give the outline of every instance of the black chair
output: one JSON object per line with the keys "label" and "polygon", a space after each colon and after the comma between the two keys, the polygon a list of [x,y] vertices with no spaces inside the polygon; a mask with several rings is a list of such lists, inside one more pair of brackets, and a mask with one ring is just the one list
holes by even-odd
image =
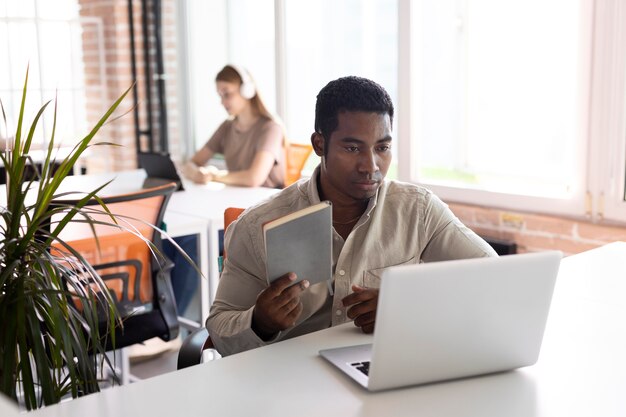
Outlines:
{"label": "black chair", "polygon": [[199,364],[202,360],[203,352],[208,349],[214,349],[212,341],[206,328],[201,328],[194,331],[185,338],[178,354],[177,367],[178,370]]}
{"label": "black chair", "polygon": [[513,241],[508,240],[489,237],[481,236],[496,252],[499,256],[517,254],[517,244]]}

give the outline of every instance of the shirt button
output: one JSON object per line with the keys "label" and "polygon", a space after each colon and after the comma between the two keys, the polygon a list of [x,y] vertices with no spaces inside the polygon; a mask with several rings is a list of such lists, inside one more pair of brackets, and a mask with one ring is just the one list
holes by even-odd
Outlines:
{"label": "shirt button", "polygon": [[339,273],[339,275],[344,276],[345,274],[345,270],[340,270]]}
{"label": "shirt button", "polygon": [[341,309],[337,309],[339,310],[335,310],[337,311],[335,312],[336,316],[341,316],[342,314],[343,313]]}

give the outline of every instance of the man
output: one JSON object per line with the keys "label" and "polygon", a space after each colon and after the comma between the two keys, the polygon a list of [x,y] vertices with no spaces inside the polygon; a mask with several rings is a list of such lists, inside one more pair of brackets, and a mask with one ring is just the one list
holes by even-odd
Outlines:
{"label": "man", "polygon": [[[331,82],[322,89],[317,97],[314,134],[310,137],[315,153],[322,158],[310,180],[298,182],[271,199],[247,210],[229,229],[226,238],[228,256],[207,324],[213,343],[223,356],[350,321],[367,333],[373,332],[381,272],[385,268],[397,265],[497,255],[488,244],[462,224],[438,198],[422,187],[384,179],[391,161],[393,105],[387,91],[372,81],[357,77],[345,77]],[[330,295],[325,282],[310,286],[307,279],[291,286],[296,277],[292,272],[268,285],[265,273],[265,256],[262,227],[266,222],[324,200],[331,200],[333,213],[333,279],[334,295]]]}

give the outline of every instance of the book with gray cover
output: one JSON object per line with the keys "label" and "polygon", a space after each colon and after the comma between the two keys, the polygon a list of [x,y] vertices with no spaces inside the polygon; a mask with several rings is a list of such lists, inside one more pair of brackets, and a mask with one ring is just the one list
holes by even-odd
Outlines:
{"label": "book with gray cover", "polygon": [[294,272],[297,276],[296,282],[307,279],[311,285],[325,281],[330,282],[332,274],[332,207],[330,202],[326,201],[305,208],[269,222],[263,226],[267,259],[267,276],[270,283],[289,272]]}

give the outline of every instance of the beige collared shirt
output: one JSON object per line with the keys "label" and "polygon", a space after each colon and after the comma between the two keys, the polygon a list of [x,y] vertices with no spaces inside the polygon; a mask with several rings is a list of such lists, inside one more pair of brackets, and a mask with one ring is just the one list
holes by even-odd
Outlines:
{"label": "beige collared shirt", "polygon": [[[385,181],[345,241],[333,230],[333,273],[334,295],[330,295],[326,283],[312,285],[301,296],[303,311],[295,326],[278,334],[270,341],[262,341],[251,328],[253,310],[258,294],[268,286],[265,264],[265,255],[262,226],[266,222],[319,202],[317,187],[318,167],[311,179],[298,182],[270,199],[248,210],[228,228],[225,243],[228,255],[213,304],[206,324],[214,344],[221,355],[228,355],[350,321],[341,300],[350,293],[352,284],[368,287],[379,287],[382,270],[396,265],[490,256],[498,256],[487,243],[459,221],[442,201],[427,189],[415,185],[393,181]],[[302,256],[317,256],[314,254],[302,254]]]}

